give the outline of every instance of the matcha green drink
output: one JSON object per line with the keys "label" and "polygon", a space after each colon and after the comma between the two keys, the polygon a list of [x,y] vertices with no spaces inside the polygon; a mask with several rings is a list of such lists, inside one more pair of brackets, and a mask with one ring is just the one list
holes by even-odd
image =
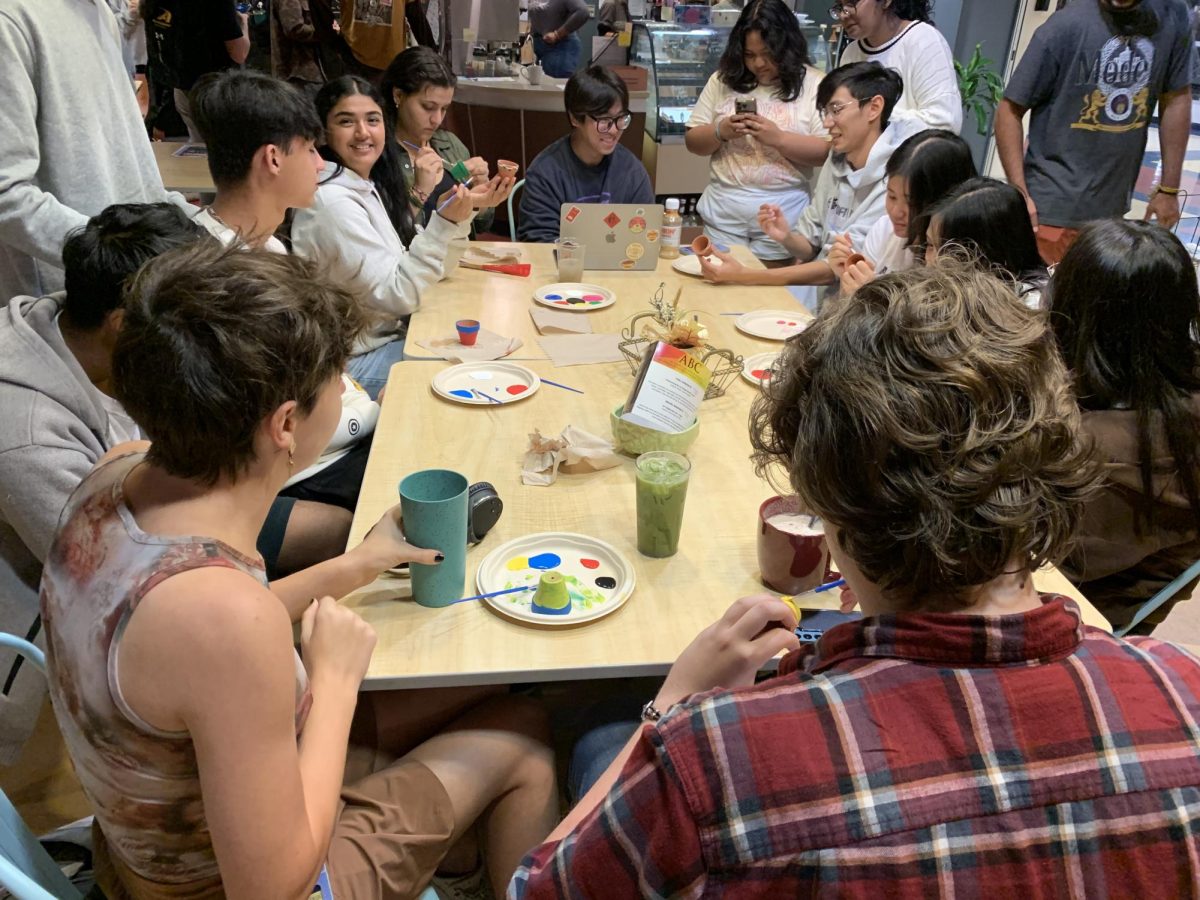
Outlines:
{"label": "matcha green drink", "polygon": [[663,451],[643,453],[636,461],[637,477],[636,485],[638,544],[639,552],[650,557],[660,558],[674,555],[677,551],[690,470],[690,462],[679,454]]}

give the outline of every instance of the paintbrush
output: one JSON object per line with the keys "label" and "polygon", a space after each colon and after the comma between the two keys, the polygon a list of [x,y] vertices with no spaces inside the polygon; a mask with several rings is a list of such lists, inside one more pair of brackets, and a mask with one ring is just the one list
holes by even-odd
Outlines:
{"label": "paintbrush", "polygon": [[493,403],[500,404],[501,401],[477,389],[471,388],[472,392],[478,396],[483,398]]}
{"label": "paintbrush", "polygon": [[457,600],[445,605],[453,605],[457,603],[487,599],[498,596],[521,592],[531,591],[536,589],[536,585],[506,589],[464,598]]}

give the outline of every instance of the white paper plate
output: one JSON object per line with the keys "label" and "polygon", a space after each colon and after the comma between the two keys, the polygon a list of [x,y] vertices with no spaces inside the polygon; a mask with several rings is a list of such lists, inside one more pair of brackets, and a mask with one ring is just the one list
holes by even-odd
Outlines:
{"label": "white paper plate", "polygon": [[635,573],[629,561],[612,546],[598,539],[574,533],[548,532],[513,539],[498,547],[483,559],[476,572],[476,586],[480,594],[526,585],[537,586],[542,571],[551,570],[560,572],[567,581],[572,603],[568,613],[557,615],[532,610],[533,591],[504,595],[482,601],[505,616],[524,622],[546,626],[570,626],[594,620],[610,614],[622,606],[632,593],[635,585]]}
{"label": "white paper plate", "polygon": [[583,283],[554,283],[538,289],[534,294],[534,298],[538,303],[554,309],[576,312],[586,312],[605,308],[613,305],[617,298],[612,291],[598,285]]}
{"label": "white paper plate", "polygon": [[769,375],[769,371],[780,356],[780,352],[766,352],[743,359],[742,377],[753,385],[760,386]]}
{"label": "white paper plate", "polygon": [[482,361],[457,364],[441,371],[432,380],[431,385],[435,393],[448,400],[468,405],[487,406],[517,402],[537,392],[541,382],[537,374],[525,367],[512,362],[498,361]]}
{"label": "white paper plate", "polygon": [[809,320],[794,311],[772,310],[760,310],[746,313],[735,319],[735,327],[744,333],[769,340],[783,341],[801,332],[807,327]]}
{"label": "white paper plate", "polygon": [[[702,271],[699,257],[692,253],[682,255],[672,263],[672,268],[680,273],[698,277],[702,277]],[[715,268],[719,268],[724,262],[718,257],[714,255],[709,257],[709,261]]]}
{"label": "white paper plate", "polygon": [[464,261],[475,264],[484,265],[498,264],[511,262],[512,258],[521,259],[523,251],[519,244],[507,243],[483,246],[473,242],[461,255],[460,262]]}

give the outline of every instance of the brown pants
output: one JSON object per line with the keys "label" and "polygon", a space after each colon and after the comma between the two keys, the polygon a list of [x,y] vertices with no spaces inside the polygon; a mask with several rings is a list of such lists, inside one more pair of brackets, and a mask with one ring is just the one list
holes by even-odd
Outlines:
{"label": "brown pants", "polygon": [[1037,243],[1040,256],[1047,266],[1052,266],[1060,262],[1065,253],[1078,237],[1079,233],[1078,229],[1046,225],[1040,225],[1036,233]]}

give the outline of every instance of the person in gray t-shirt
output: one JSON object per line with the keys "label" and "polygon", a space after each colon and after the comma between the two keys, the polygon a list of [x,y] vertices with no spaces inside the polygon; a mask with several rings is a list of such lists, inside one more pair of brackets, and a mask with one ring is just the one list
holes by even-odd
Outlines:
{"label": "person in gray t-shirt", "polygon": [[[1152,194],[1147,214],[1169,229],[1179,221],[1178,191],[1191,122],[1190,67],[1192,48],[1186,5],[1180,0],[1075,0],[1039,28],[1008,84],[994,121],[1000,159],[1010,182],[1025,194],[1045,262],[1057,263],[1081,225],[1092,220],[1124,215],[1128,210],[1146,145],[1148,124],[1157,102],[1159,109],[1162,162],[1161,186]],[[1023,159],[1023,114],[1031,110],[1029,143]]]}
{"label": "person in gray t-shirt", "polygon": [[581,51],[581,42],[577,32],[590,18],[589,5],[583,0],[528,0],[528,15],[536,56],[549,76],[563,78],[570,77],[579,66]]}

